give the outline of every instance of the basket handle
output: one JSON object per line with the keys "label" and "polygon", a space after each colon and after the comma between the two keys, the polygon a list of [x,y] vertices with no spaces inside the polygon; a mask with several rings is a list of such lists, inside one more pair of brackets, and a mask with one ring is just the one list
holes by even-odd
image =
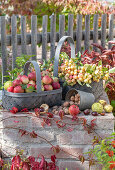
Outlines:
{"label": "basket handle", "polygon": [[29,65],[32,63],[35,69],[36,75],[36,79],[37,89],[37,93],[38,93],[42,91],[41,84],[41,75],[40,68],[37,62],[35,61],[30,61],[26,62],[26,63],[24,67],[24,75],[26,75],[27,76]]}
{"label": "basket handle", "polygon": [[59,60],[60,52],[63,44],[67,39],[69,43],[71,48],[71,58],[75,58],[75,49],[74,42],[72,38],[73,37],[67,36],[63,36],[59,41],[57,45],[56,52],[55,53],[54,68],[53,76],[56,77],[58,76],[58,68]]}

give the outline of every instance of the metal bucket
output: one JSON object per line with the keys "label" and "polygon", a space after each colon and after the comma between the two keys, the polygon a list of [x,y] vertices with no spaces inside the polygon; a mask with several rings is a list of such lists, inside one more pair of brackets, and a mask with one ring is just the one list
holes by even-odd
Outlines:
{"label": "metal bucket", "polygon": [[80,103],[79,108],[81,111],[87,109],[91,109],[92,104],[95,102],[95,96],[91,93],[86,92],[82,91],[81,91],[73,88],[69,90],[66,95],[65,100],[70,100],[70,98],[72,95],[79,94],[80,96]]}

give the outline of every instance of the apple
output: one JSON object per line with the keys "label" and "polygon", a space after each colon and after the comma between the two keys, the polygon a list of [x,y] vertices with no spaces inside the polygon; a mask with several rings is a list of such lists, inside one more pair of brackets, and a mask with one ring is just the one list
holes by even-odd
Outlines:
{"label": "apple", "polygon": [[60,88],[60,84],[57,82],[53,82],[52,85],[53,89],[56,90],[54,89],[59,89]]}
{"label": "apple", "polygon": [[53,89],[52,85],[44,85],[44,90],[47,91],[53,90]]}
{"label": "apple", "polygon": [[8,87],[7,90],[9,92],[14,92],[14,87],[12,86],[10,87]]}
{"label": "apple", "polygon": [[14,87],[22,84],[21,80],[17,79],[16,78],[13,82],[13,85]]}
{"label": "apple", "polygon": [[35,87],[31,84],[27,84],[27,88],[25,90],[26,93],[32,93],[35,89]]}
{"label": "apple", "polygon": [[46,75],[42,78],[42,82],[47,85],[48,85],[52,83],[52,78],[51,78],[47,75]]}
{"label": "apple", "polygon": [[14,88],[14,93],[24,93],[24,89],[21,89],[23,88],[19,85],[15,87]]}
{"label": "apple", "polygon": [[15,79],[21,80],[20,79],[22,76],[23,75],[17,75],[19,76]]}
{"label": "apple", "polygon": [[29,80],[27,76],[25,75],[24,75],[19,79],[21,80],[23,84],[28,84]]}
{"label": "apple", "polygon": [[[42,91],[44,91],[44,86],[42,84]],[[35,85],[35,89],[37,90],[37,85]]]}
{"label": "apple", "polygon": [[6,83],[5,81],[4,88],[6,90],[8,89],[6,88],[13,86],[13,85],[12,81],[7,81]]}
{"label": "apple", "polygon": [[59,81],[58,77],[52,77],[54,83],[55,82],[59,82]]}
{"label": "apple", "polygon": [[69,111],[70,115],[75,116],[78,114],[79,114],[80,111],[78,106],[74,105],[72,105],[69,107]]}
{"label": "apple", "polygon": [[36,81],[36,74],[34,70],[33,72],[29,73],[28,78],[30,79],[28,80],[32,80]]}
{"label": "apple", "polygon": [[30,80],[28,84],[32,84],[34,87],[36,85],[35,81],[31,80]]}

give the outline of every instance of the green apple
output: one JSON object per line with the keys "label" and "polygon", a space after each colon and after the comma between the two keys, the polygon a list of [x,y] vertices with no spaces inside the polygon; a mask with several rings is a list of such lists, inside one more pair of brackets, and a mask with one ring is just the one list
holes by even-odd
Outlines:
{"label": "green apple", "polygon": [[7,81],[6,83],[5,81],[4,88],[6,90],[8,89],[6,88],[13,86],[13,85],[12,81]]}

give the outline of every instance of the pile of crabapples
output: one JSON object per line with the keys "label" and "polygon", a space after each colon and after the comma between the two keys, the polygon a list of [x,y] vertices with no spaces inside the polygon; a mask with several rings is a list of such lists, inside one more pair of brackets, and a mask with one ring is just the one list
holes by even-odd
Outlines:
{"label": "pile of crabapples", "polygon": [[105,69],[101,66],[103,65],[99,65],[97,66],[96,64],[92,64],[78,65],[75,63],[74,59],[70,58],[72,59],[67,59],[63,60],[62,64],[60,65],[62,66],[59,66],[58,74],[61,79],[62,77],[62,80],[66,81],[67,84],[71,86],[75,85],[77,83],[87,84],[91,84],[92,81],[99,82],[100,79],[107,80],[108,80],[109,76],[109,72],[107,68]]}

